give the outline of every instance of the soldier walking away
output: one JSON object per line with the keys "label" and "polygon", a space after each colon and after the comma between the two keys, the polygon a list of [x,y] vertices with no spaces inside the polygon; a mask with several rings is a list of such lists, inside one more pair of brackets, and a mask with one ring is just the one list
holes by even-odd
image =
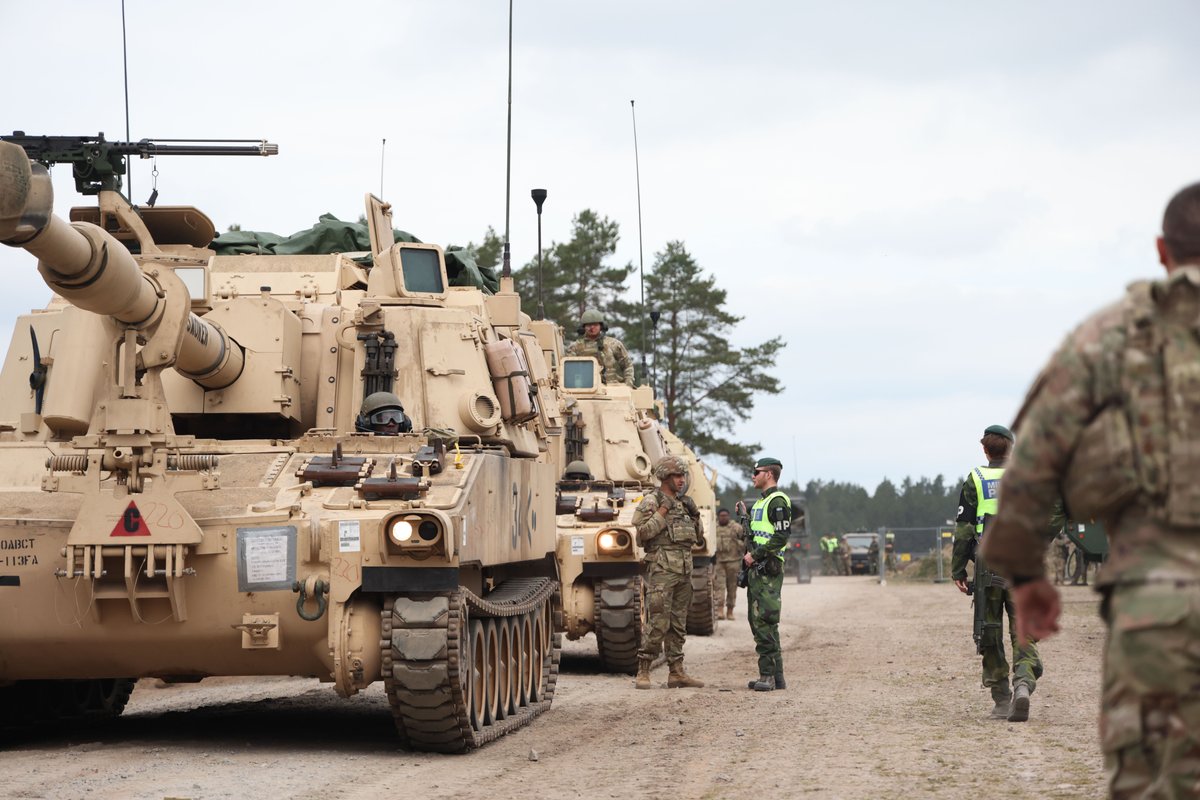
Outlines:
{"label": "soldier walking away", "polygon": [[1071,543],[1065,531],[1059,531],[1051,543],[1050,548],[1050,559],[1049,568],[1053,577],[1053,585],[1060,585],[1066,583],[1066,566],[1069,554]]}
{"label": "soldier walking away", "polygon": [[581,317],[581,322],[578,332],[582,336],[567,349],[568,356],[585,356],[595,358],[601,366],[602,379],[606,383],[623,383],[634,386],[634,372],[633,363],[623,343],[614,337],[607,334],[607,326],[601,313],[596,310],[586,310]]}
{"label": "soldier walking away", "polygon": [[783,467],[781,462],[773,458],[760,458],[755,465],[752,478],[754,487],[761,492],[761,498],[755,502],[748,515],[745,503],[739,500],[736,507],[751,536],[750,548],[743,558],[747,571],[748,620],[756,643],[760,677],[749,682],[747,687],[758,691],[768,691],[786,688],[778,626],[780,620],[784,554],[789,536],[792,512],[789,496],[776,487]]}
{"label": "soldier walking away", "polygon": [[[1014,605],[1005,580],[993,573],[977,553],[978,543],[999,508],[999,486],[1014,440],[1013,432],[1001,425],[992,425],[985,429],[981,443],[989,465],[974,468],[963,483],[960,495],[950,576],[961,593],[973,594],[974,620],[973,633],[978,653],[982,656],[982,685],[990,689],[994,705],[990,717],[1019,721],[1028,720],[1030,698],[1043,671],[1043,665],[1034,642],[1023,645],[1017,641]],[[1013,653],[1011,689],[1003,635],[1003,619],[1007,615]],[[974,583],[968,583],[966,568],[969,560],[975,561]]]}
{"label": "soldier walking away", "polygon": [[718,511],[716,532],[717,536],[715,590],[714,602],[718,612],[724,602],[725,612],[723,619],[732,620],[737,596],[737,577],[746,548],[743,527],[730,519],[730,510],[723,508]]}
{"label": "soldier walking away", "polygon": [[1110,554],[1096,581],[1108,630],[1099,728],[1110,792],[1113,798],[1197,797],[1200,768],[1200,650],[1200,379],[1200,337],[1200,183],[1185,187],[1168,203],[1156,247],[1167,278],[1133,283],[1122,300],[1093,314],[1071,333],[1035,381],[1015,422],[1022,437],[1003,481],[1004,503],[982,549],[989,564],[1012,580],[1021,637],[1042,638],[1057,632],[1061,597],[1042,573],[1045,543],[1039,523],[1060,491],[1072,517],[1101,521],[1109,537]]}
{"label": "soldier walking away", "polygon": [[852,566],[851,547],[844,537],[838,540],[837,547],[837,554],[839,570],[839,575],[848,576],[852,574]]}
{"label": "soldier walking away", "polygon": [[661,487],[646,495],[636,508],[632,519],[638,544],[645,549],[647,612],[638,659],[639,665],[635,684],[638,689],[651,689],[650,671],[652,663],[665,648],[669,668],[668,687],[703,687],[704,683],[687,675],[682,665],[687,616],[692,597],[692,546],[700,537],[699,511],[694,501],[683,492],[688,467],[683,458],[667,455],[655,466],[655,475],[661,482]]}

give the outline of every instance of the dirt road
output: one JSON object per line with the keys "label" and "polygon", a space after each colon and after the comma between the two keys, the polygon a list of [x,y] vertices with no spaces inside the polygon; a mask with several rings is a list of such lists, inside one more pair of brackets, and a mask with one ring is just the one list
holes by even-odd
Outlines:
{"label": "dirt road", "polygon": [[[1103,797],[1104,785],[1096,732],[1103,627],[1096,615],[1096,597],[1086,588],[1066,588],[1064,633],[1041,646],[1048,671],[1037,687],[1029,723],[1016,724],[988,719],[991,699],[979,685],[979,665],[970,640],[970,602],[949,584],[876,584],[870,577],[818,578],[810,585],[785,584],[783,631],[789,688],[786,692],[749,693],[745,681],[757,672],[742,599],[736,621],[723,623],[715,637],[688,639],[688,671],[709,683],[705,689],[636,691],[630,678],[598,674],[592,639],[568,644],[554,708],[531,726],[466,756],[435,756],[399,751],[380,688],[346,702],[327,686],[301,679],[209,679],[200,684],[156,688],[155,681],[141,681],[123,717],[112,727],[80,736],[53,736],[3,744],[0,798],[491,798],[776,798],[805,796],[825,798]],[[665,683],[665,666],[653,678]]]}

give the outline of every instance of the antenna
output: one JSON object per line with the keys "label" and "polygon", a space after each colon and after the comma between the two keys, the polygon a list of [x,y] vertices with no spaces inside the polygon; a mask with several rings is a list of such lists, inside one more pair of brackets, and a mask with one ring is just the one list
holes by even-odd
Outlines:
{"label": "antenna", "polygon": [[542,207],[547,197],[547,191],[544,189],[532,189],[531,196],[536,205],[538,218],[538,275],[537,279],[538,299],[538,319],[545,319],[542,289],[542,246],[541,229]]}
{"label": "antenna", "polygon": [[505,224],[505,234],[503,248],[502,277],[511,278],[510,233],[509,221],[510,217],[511,174],[511,142],[512,120],[512,36],[513,2],[509,0],[508,61],[508,92],[507,101],[508,113],[507,118],[506,171]]}
{"label": "antenna", "polygon": [[380,177],[380,192],[379,196],[382,201],[384,198],[384,169],[386,145],[386,138],[381,138],[381,154]]}
{"label": "antenna", "polygon": [[635,101],[631,100],[631,111],[633,122],[634,147],[635,153],[635,169],[637,193],[639,247],[639,278],[641,293],[641,333],[642,349],[641,360],[643,381],[647,374],[646,339],[646,313],[644,275],[644,254],[642,236],[642,221],[640,191],[640,166],[638,158]]}
{"label": "antenna", "polygon": [[[130,124],[128,73],[127,42],[125,8],[125,0],[121,0],[122,41],[123,45],[124,94],[125,105],[126,141],[131,141]],[[133,205],[132,168],[127,172],[127,192],[126,199]]]}

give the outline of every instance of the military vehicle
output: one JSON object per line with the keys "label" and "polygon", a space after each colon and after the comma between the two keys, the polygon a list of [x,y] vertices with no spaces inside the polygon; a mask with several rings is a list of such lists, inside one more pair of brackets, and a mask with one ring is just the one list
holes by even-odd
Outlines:
{"label": "military vehicle", "polygon": [[787,546],[784,552],[785,562],[784,567],[785,574],[795,575],[798,583],[812,583],[812,573],[810,543],[806,523],[805,500],[801,497],[791,497],[793,518]]}
{"label": "military vehicle", "polygon": [[637,543],[631,516],[641,498],[655,486],[651,467],[667,453],[659,424],[652,418],[653,398],[649,387],[634,388],[620,383],[603,383],[599,363],[591,357],[568,357],[562,360],[562,390],[565,404],[564,469],[556,501],[558,541],[557,555],[563,590],[565,635],[573,641],[593,632],[601,661],[608,672],[635,673],[644,612],[642,577],[644,551]]}
{"label": "military vehicle", "polygon": [[1087,585],[1087,572],[1089,565],[1101,565],[1108,557],[1109,545],[1106,532],[1102,524],[1094,521],[1081,522],[1069,519],[1064,531],[1073,545],[1065,567],[1065,579],[1072,584]]}
{"label": "military vehicle", "polygon": [[685,490],[694,500],[700,510],[703,538],[693,547],[693,571],[692,576],[693,596],[688,615],[687,633],[691,635],[712,635],[715,631],[720,610],[715,602],[716,557],[716,488],[717,472],[706,464],[672,432],[664,426],[662,431],[669,453],[683,456],[688,463],[690,470]]}
{"label": "military vehicle", "polygon": [[869,552],[872,541],[877,543],[880,536],[876,533],[861,531],[843,534],[841,538],[850,548],[850,574],[859,573],[870,574],[870,557]]}
{"label": "military vehicle", "polygon": [[[367,195],[371,248],[363,265],[347,254],[215,256],[208,248],[215,229],[194,207],[132,208],[118,191],[127,155],[165,154],[172,145],[108,142],[100,137],[29,137],[18,133],[0,146],[0,239],[39,258],[37,270],[56,295],[47,308],[19,317],[0,377],[0,598],[0,728],[119,715],[136,677],[191,681],[210,676],[293,675],[318,677],[345,698],[382,679],[400,737],[412,749],[466,751],[527,723],[552,704],[560,650],[561,607],[554,555],[555,468],[547,456],[561,427],[560,404],[545,357],[547,334],[532,328],[508,277],[497,294],[449,284],[443,250],[435,245],[394,242],[389,205]],[[74,209],[69,223],[52,214],[51,163],[72,163],[79,191],[98,197],[98,207]],[[404,407],[363,416],[363,399],[381,391],[396,394]],[[412,430],[384,436],[377,432],[403,418]]]}

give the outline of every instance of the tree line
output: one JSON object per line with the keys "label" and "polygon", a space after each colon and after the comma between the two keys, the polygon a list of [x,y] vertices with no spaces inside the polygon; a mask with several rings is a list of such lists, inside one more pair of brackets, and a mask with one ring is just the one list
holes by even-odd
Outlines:
{"label": "tree line", "polygon": [[[581,334],[579,319],[586,309],[602,311],[609,333],[623,340],[634,362],[637,382],[653,384],[656,398],[663,402],[667,426],[697,453],[721,457],[731,465],[749,467],[760,444],[735,440],[732,426],[751,417],[756,395],[781,393],[784,385],[770,372],[786,342],[778,336],[754,345],[738,348],[731,343],[735,330],[744,317],[729,310],[726,291],[697,263],[682,241],[670,241],[655,256],[645,279],[646,308],[629,298],[640,294],[627,285],[637,270],[631,262],[623,266],[611,263],[621,234],[618,223],[587,208],[573,217],[571,239],[545,246],[539,293],[537,255],[512,272],[525,310],[535,316],[540,301],[547,317],[563,327],[568,344]],[[479,244],[468,244],[480,266],[495,266],[501,258],[503,240],[490,227]]]}
{"label": "tree line", "polygon": [[[917,480],[907,477],[898,485],[885,477],[871,495],[859,484],[847,482],[811,480],[802,488],[793,482],[782,487],[791,497],[804,497],[810,533],[817,535],[846,532],[862,528],[873,531],[881,527],[898,528],[929,528],[943,526],[956,515],[960,483],[948,483],[941,474],[932,479],[923,476]],[[721,490],[718,495],[721,505],[732,510],[737,499],[755,499],[759,493],[750,485],[732,485]]]}

